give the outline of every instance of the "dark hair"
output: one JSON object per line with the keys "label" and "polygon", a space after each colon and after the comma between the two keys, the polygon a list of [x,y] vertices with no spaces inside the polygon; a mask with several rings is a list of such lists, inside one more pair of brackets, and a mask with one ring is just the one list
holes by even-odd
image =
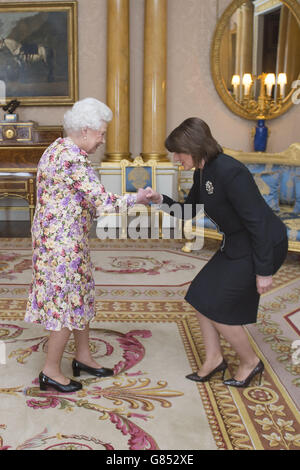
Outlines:
{"label": "dark hair", "polygon": [[194,117],[195,118],[189,118],[184,121],[176,128],[172,131],[165,141],[165,145],[168,151],[174,153],[183,153],[190,154],[192,157],[196,168],[198,168],[202,160],[208,163],[217,157],[223,150],[222,148],[212,136],[209,126],[202,120]]}

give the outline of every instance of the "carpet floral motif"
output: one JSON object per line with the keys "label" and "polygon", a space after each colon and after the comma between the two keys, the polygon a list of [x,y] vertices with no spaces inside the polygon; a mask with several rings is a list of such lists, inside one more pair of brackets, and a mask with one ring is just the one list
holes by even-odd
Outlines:
{"label": "carpet floral motif", "polygon": [[110,257],[110,269],[105,269],[100,266],[96,267],[96,271],[100,271],[105,273],[132,274],[136,274],[140,273],[151,275],[158,275],[162,273],[162,272],[166,274],[169,272],[176,272],[180,270],[188,270],[193,269],[196,267],[190,263],[186,263],[182,264],[176,263],[169,259],[159,260],[154,257],[128,256],[119,256],[117,257]]}
{"label": "carpet floral motif", "polygon": [[284,335],[279,323],[276,320],[276,314],[280,314],[283,308],[289,303],[298,304],[300,303],[300,288],[294,288],[293,290],[283,295],[278,296],[270,302],[265,302],[260,306],[259,311],[257,327],[259,331],[263,334],[264,340],[276,354],[278,362],[284,365],[286,371],[295,377],[292,382],[296,387],[300,387],[300,364],[294,363],[292,359],[293,351],[292,345],[293,341],[288,337]]}
{"label": "carpet floral motif", "polygon": [[258,388],[253,387],[243,393],[253,405],[249,405],[249,409],[253,412],[255,417],[254,420],[260,427],[262,437],[268,441],[270,448],[278,448],[286,450],[290,450],[292,448],[300,448],[300,432],[297,433],[298,423],[293,419],[288,419],[283,405],[279,405],[279,396],[275,391],[269,388],[265,384],[263,388],[257,387]]}
{"label": "carpet floral motif", "polygon": [[[196,371],[205,357],[202,336],[194,310],[183,299],[188,285],[185,278],[197,263],[195,253],[181,262],[179,258],[148,256],[149,249],[157,248],[158,244],[142,242],[138,244],[127,241],[121,244],[122,251],[128,248],[128,256],[115,254],[105,266],[96,265],[100,272],[121,279],[123,274],[133,276],[129,286],[115,282],[108,286],[99,284],[96,289],[96,322],[102,323],[91,331],[91,350],[96,360],[105,359],[105,365],[114,368],[115,377],[102,379],[82,375],[83,390],[67,396],[50,390],[40,392],[37,376],[8,385],[2,379],[0,386],[1,401],[10,399],[11,408],[29,413],[36,425],[13,446],[14,424],[5,413],[0,421],[0,449],[76,450],[155,449],[163,448],[164,425],[168,427],[173,412],[181,409],[180,401],[193,396],[194,409],[185,408],[184,412],[192,416],[203,406],[208,426],[196,435],[199,448],[300,450],[300,419],[296,401],[292,399],[291,391],[299,389],[300,366],[292,362],[292,343],[297,337],[296,332],[285,327],[283,316],[294,310],[300,303],[300,270],[298,260],[290,258],[274,278],[274,294],[261,298],[258,323],[248,330],[257,354],[263,358],[266,366],[261,387],[254,382],[245,390],[226,387],[218,375],[206,384],[186,384],[182,379],[188,370],[181,369],[178,381],[171,380],[163,372],[155,373],[146,366],[151,344],[157,334],[160,346],[166,343],[165,334],[172,327],[176,328],[191,371]],[[24,254],[12,252],[30,248],[30,243],[17,240],[10,251],[8,240],[6,249],[1,254],[0,275],[5,273],[5,280],[0,289],[0,340],[6,343],[8,351],[8,363],[15,369],[35,372],[47,349],[47,332],[22,322],[27,299],[27,287],[14,281],[15,275],[31,268],[26,265]],[[139,286],[134,282],[142,273],[149,276],[167,275],[177,269],[182,281],[175,285],[155,285]],[[228,376],[233,376],[238,364],[238,359],[230,346],[223,339],[222,348],[229,367]],[[64,428],[56,423],[69,422],[78,423],[78,417],[89,420],[89,428]],[[64,354],[65,363],[69,368],[74,354],[74,342],[70,339]],[[98,240],[92,240],[92,248],[102,250],[104,245]],[[213,251],[206,247],[200,258],[209,259]],[[161,241],[159,245],[170,251],[170,241]],[[110,250],[121,248],[119,241],[112,241]],[[137,256],[136,247],[145,249],[148,253]],[[209,433],[213,441],[205,444],[202,440]],[[174,252],[178,255],[181,245],[176,242]],[[52,425],[48,422],[53,413],[56,419]],[[192,429],[190,436],[194,437],[196,430]],[[171,360],[169,368],[175,367]]]}
{"label": "carpet floral motif", "polygon": [[12,253],[8,254],[4,253],[1,253],[0,262],[0,279],[7,279],[12,280],[16,279],[15,274],[21,274],[26,270],[31,268],[32,263],[31,259],[27,256],[22,254],[16,253]]}
{"label": "carpet floral motif", "polygon": [[[128,450],[150,450],[159,449],[158,445],[153,437],[143,427],[142,423],[152,419],[150,414],[155,408],[154,402],[166,409],[172,406],[171,399],[182,396],[182,392],[169,389],[167,381],[161,380],[152,385],[150,378],[144,377],[144,373],[140,371],[131,373],[128,371],[141,362],[145,354],[145,349],[138,338],[151,338],[151,330],[135,330],[122,334],[117,331],[97,329],[96,334],[91,336],[90,346],[94,357],[110,357],[114,351],[116,342],[123,352],[122,359],[115,364],[113,368],[115,376],[112,383],[103,387],[104,379],[94,378],[82,379],[83,389],[76,393],[66,395],[53,391],[40,391],[37,377],[33,382],[32,386],[26,387],[21,386],[15,387],[0,388],[0,394],[13,396],[25,397],[26,405],[33,410],[48,410],[56,408],[67,413],[71,413],[77,408],[82,408],[94,414],[101,421],[108,421],[121,433],[128,438]],[[8,323],[0,323],[0,338],[8,344],[16,345],[20,342],[25,343],[27,347],[14,349],[9,355],[9,359],[13,359],[23,365],[27,363],[33,354],[47,349],[48,336],[21,338],[26,328]],[[59,447],[66,449],[90,448],[89,438],[82,436],[58,436],[61,442],[49,447],[44,445],[50,438],[46,428],[42,434],[27,440],[19,445],[16,450],[38,448],[46,449]],[[74,341],[69,341],[64,356],[71,359],[74,354]],[[94,439],[93,443],[103,448],[113,450],[113,445]],[[1,437],[0,443],[2,450],[7,450],[10,446],[5,446]],[[112,407],[105,406],[102,400],[112,402]],[[2,425],[0,429],[6,429],[6,425]],[[141,423],[137,425],[134,420]]]}

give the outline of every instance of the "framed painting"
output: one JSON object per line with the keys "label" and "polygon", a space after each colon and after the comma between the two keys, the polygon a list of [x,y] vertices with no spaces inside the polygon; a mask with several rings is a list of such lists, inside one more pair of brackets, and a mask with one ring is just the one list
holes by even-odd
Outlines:
{"label": "framed painting", "polygon": [[124,159],[120,161],[122,180],[122,194],[131,193],[137,193],[139,188],[146,188],[147,186],[151,187],[156,190],[156,160],[150,160],[145,163],[140,156],[135,158],[133,162]]}
{"label": "framed painting", "polygon": [[78,98],[78,45],[77,22],[77,1],[62,2],[41,1],[39,2],[14,2],[0,3],[0,78],[2,85],[5,89],[6,101],[19,100],[22,106],[45,106],[72,105]]}

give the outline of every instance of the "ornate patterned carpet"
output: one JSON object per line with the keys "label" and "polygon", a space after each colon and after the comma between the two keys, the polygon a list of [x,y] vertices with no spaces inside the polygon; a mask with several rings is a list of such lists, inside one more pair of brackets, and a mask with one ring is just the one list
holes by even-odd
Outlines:
{"label": "ornate patterned carpet", "polygon": [[[299,409],[300,367],[297,354],[292,348],[300,334],[300,265],[298,256],[292,254],[276,276],[274,289],[261,300],[258,324],[247,329],[254,348],[266,364],[263,385],[259,387],[254,382],[251,387],[241,390],[225,387],[218,376],[207,384],[194,384],[184,378],[187,373],[196,370],[204,356],[201,334],[194,311],[183,299],[189,283],[214,252],[216,245],[212,242],[206,244],[203,250],[189,255],[181,251],[182,244],[178,241],[109,241],[91,240],[92,258],[95,267],[97,318],[92,324],[91,347],[95,358],[105,366],[114,368],[115,377],[100,379],[82,374],[83,391],[66,395],[54,391],[40,392],[36,378],[42,367],[47,346],[47,332],[40,327],[23,323],[23,319],[31,273],[31,245],[29,239],[0,239],[0,340],[5,343],[7,362],[0,367],[0,449],[80,449],[84,450],[95,449],[135,450],[146,449],[300,449],[300,420]],[[66,375],[71,376],[71,363],[75,344],[70,339],[63,360],[63,369]],[[233,374],[238,362],[229,345],[223,342],[224,355],[230,366],[229,374]]]}

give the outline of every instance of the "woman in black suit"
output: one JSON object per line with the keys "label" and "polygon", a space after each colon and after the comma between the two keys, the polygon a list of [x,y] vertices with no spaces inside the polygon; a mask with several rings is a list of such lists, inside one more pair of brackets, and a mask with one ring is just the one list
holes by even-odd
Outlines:
{"label": "woman in black suit", "polygon": [[[205,346],[206,358],[198,372],[187,376],[191,380],[201,382],[208,381],[216,372],[223,372],[223,379],[227,364],[223,357],[220,344],[220,334],[228,341],[239,356],[240,363],[234,377],[224,383],[231,386],[242,387],[248,386],[255,375],[262,375],[264,364],[256,355],[242,325],[256,322],[260,294],[266,293],[272,287],[272,277],[286,259],[288,244],[286,227],[266,203],[246,166],[237,160],[225,154],[220,146],[213,137],[207,124],[199,118],[191,118],[186,120],[170,134],[166,141],[166,148],[174,154],[174,161],[180,163],[186,171],[195,168],[193,185],[184,204],[192,204],[194,216],[197,204],[204,204],[205,214],[214,221],[223,236],[222,246],[192,281],[185,298],[197,311]],[[148,197],[151,202],[163,205],[162,209],[166,211],[175,201],[148,188]]]}

